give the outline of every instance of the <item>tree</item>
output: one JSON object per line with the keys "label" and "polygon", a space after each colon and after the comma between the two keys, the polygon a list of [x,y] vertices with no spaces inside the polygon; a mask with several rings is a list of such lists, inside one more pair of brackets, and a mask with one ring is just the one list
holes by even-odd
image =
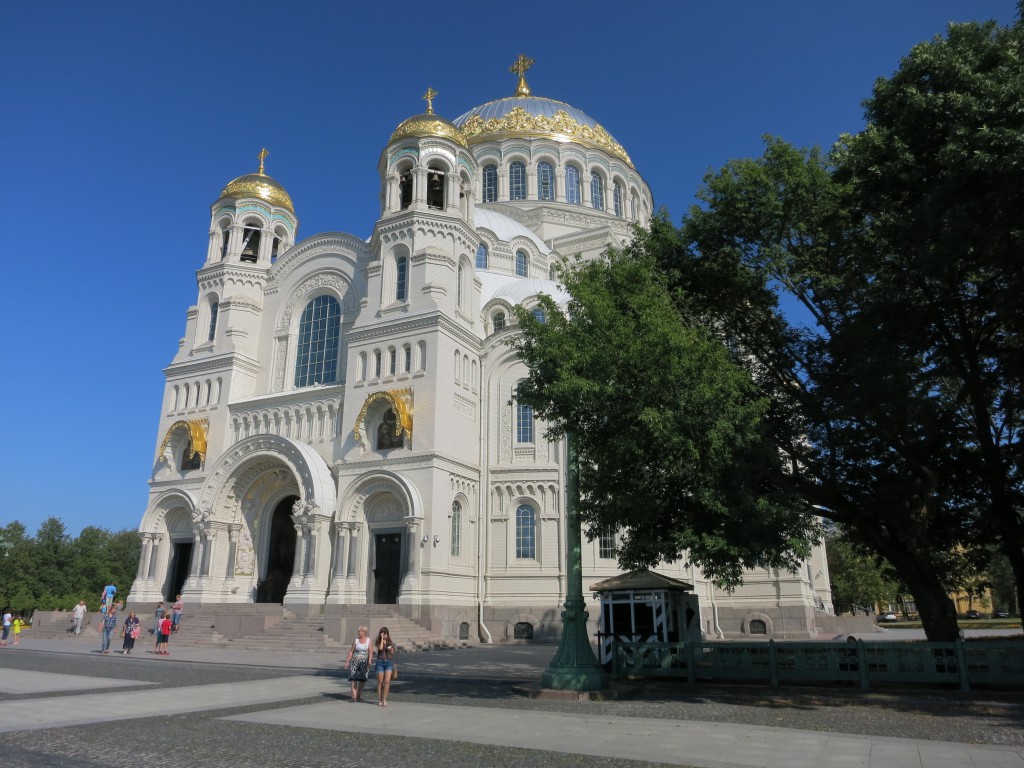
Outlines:
{"label": "tree", "polygon": [[[987,542],[997,542],[1011,562],[1019,589],[1024,577],[1020,421],[1024,362],[1021,254],[1024,152],[1024,29],[1019,22],[1006,30],[992,23],[951,25],[948,36],[916,46],[891,78],[879,80],[866,106],[869,128],[856,136],[844,137],[827,157],[770,139],[762,159],[736,161],[706,178],[699,200],[684,221],[682,249],[664,235],[652,239],[664,268],[689,307],[741,346],[762,392],[771,398],[775,435],[792,468],[791,480],[803,497],[845,525],[848,534],[882,555],[894,566],[915,597],[929,640],[956,638],[956,616],[946,590],[985,567]],[[773,292],[787,292],[806,310],[806,322],[782,316]]]}
{"label": "tree", "polygon": [[610,529],[622,531],[619,561],[624,568],[643,568],[685,557],[722,585],[739,584],[744,568],[761,566],[796,569],[818,535],[813,515],[773,480],[781,461],[772,441],[763,434],[763,416],[770,402],[757,394],[746,372],[732,361],[724,345],[706,328],[683,315],[667,290],[654,260],[640,251],[628,250],[565,270],[561,278],[572,298],[564,315],[549,297],[541,297],[544,319],[517,307],[521,335],[512,343],[528,367],[529,375],[518,387],[516,397],[549,422],[551,439],[572,431],[580,456],[581,518],[591,538]]}
{"label": "tree", "polygon": [[905,590],[899,583],[891,566],[861,546],[844,537],[840,528],[833,527],[825,538],[833,598],[837,605],[855,606],[894,605],[901,603]]}

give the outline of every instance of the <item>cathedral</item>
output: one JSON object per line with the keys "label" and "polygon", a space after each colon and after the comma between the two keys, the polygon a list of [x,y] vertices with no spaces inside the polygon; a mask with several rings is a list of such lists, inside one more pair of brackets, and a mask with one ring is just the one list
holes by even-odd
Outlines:
{"label": "cathedral", "polygon": [[[527,371],[506,342],[516,333],[514,306],[541,312],[536,298],[544,293],[563,306],[569,297],[554,277],[563,258],[592,257],[629,242],[631,225],[647,225],[654,209],[650,190],[626,151],[597,120],[565,102],[532,95],[524,76],[532,61],[521,56],[510,71],[519,78],[514,94],[473,108],[451,121],[434,112],[432,88],[425,93],[426,110],[400,123],[388,137],[378,162],[380,215],[368,240],[335,231],[298,240],[298,215],[284,186],[266,173],[264,150],[257,171],[229,181],[211,207],[208,250],[196,257],[198,295],[166,377],[146,511],[141,522],[142,552],[130,602],[153,603],[181,593],[190,605],[275,603],[304,616],[339,614],[373,605],[395,611],[441,636],[491,642],[557,636],[566,588],[565,445],[547,440],[530,407],[515,401],[515,387]],[[697,569],[682,562],[665,564],[657,573],[690,585],[698,600],[700,628],[709,637],[811,637],[818,617],[831,612],[827,564],[821,547],[798,574],[751,570],[735,593],[717,590]],[[583,543],[583,583],[592,621],[597,613],[588,585],[619,575],[614,535]]]}

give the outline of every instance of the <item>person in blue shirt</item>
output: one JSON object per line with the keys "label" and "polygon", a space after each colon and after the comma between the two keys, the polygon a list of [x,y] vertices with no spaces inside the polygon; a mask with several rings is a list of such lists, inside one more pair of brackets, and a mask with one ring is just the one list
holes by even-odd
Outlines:
{"label": "person in blue shirt", "polygon": [[117,606],[111,603],[102,623],[102,635],[101,654],[109,654],[109,649],[113,633],[116,628],[118,623],[117,616]]}

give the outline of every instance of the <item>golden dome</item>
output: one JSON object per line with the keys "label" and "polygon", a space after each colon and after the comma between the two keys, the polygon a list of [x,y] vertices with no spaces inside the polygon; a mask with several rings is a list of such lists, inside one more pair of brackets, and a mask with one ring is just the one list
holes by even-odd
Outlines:
{"label": "golden dome", "polygon": [[286,209],[293,214],[295,213],[291,198],[284,188],[276,181],[264,173],[264,159],[269,154],[264,148],[259,155],[260,165],[257,173],[244,175],[237,178],[228,183],[221,193],[220,198],[238,198],[254,197],[262,199],[272,204]]}
{"label": "golden dome", "polygon": [[466,140],[461,133],[451,122],[432,113],[425,113],[408,118],[399,125],[392,134],[390,141],[394,141],[408,137],[435,137],[444,138],[454,142],[463,147],[468,147]]}
{"label": "golden dome", "polygon": [[445,138],[458,144],[463,147],[468,148],[466,140],[460,131],[449,121],[433,113],[432,101],[439,93],[432,88],[428,88],[422,97],[427,103],[426,112],[409,118],[404,121],[396,128],[391,137],[390,142],[409,137],[434,137]]}

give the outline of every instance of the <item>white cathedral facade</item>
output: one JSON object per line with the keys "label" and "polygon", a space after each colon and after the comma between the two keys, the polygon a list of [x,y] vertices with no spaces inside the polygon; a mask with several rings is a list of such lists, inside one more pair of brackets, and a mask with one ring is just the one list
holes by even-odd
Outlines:
{"label": "white cathedral facade", "polygon": [[[568,296],[552,278],[561,258],[596,255],[629,242],[631,223],[646,225],[653,212],[652,194],[625,151],[593,118],[566,103],[530,95],[521,58],[517,93],[471,109],[452,122],[434,114],[429,90],[426,111],[399,124],[380,155],[380,215],[368,240],[335,231],[298,240],[298,220],[289,194],[263,170],[231,180],[212,205],[208,249],[197,273],[198,301],[188,309],[185,333],[168,368],[148,504],[140,526],[143,548],[130,602],[157,602],[181,592],[187,604],[276,603],[306,615],[340,613],[354,606],[385,605],[443,636],[501,640],[521,634],[546,637],[558,632],[566,587],[565,444],[548,442],[529,407],[515,403],[514,390],[527,371],[505,342],[516,332],[513,306],[532,307],[541,293],[563,304]],[[699,598],[701,627],[710,637],[755,634],[813,636],[816,616],[831,605],[824,552],[819,550],[799,574],[752,570],[736,593],[717,591],[695,567],[667,563],[658,572],[693,584]],[[596,618],[587,585],[618,574],[613,539],[583,542],[584,591]]]}

